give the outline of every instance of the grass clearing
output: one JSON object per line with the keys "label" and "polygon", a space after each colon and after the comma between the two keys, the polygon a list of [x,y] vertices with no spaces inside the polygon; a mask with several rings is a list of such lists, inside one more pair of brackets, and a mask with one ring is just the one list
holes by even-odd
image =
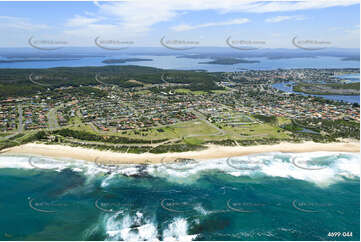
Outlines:
{"label": "grass clearing", "polygon": [[178,93],[188,94],[189,93],[196,95],[202,95],[208,93],[204,91],[191,91],[190,89],[180,88],[178,89],[176,89],[175,92]]}
{"label": "grass clearing", "polygon": [[202,120],[193,120],[195,121],[190,121],[174,125],[174,131],[178,136],[179,137],[193,136],[194,137],[200,136],[204,136],[217,133],[219,131],[218,130],[212,127],[206,122]]}
{"label": "grass clearing", "polygon": [[219,94],[223,94],[229,92],[229,90],[212,90],[212,93]]}
{"label": "grass clearing", "polygon": [[228,137],[232,138],[243,139],[257,139],[266,137],[269,138],[289,138],[288,134],[284,132],[281,128],[268,124],[262,123],[264,124],[258,124],[244,125],[235,127],[227,126],[222,126],[224,131],[226,131]]}

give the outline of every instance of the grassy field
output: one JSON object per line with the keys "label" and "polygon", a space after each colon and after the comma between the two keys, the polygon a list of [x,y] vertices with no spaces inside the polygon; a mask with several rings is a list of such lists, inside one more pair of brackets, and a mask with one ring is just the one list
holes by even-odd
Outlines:
{"label": "grassy field", "polygon": [[228,111],[226,112],[218,113],[215,115],[213,115],[211,119],[216,120],[217,120],[221,123],[227,124],[236,123],[252,123],[253,121],[251,118],[244,114],[237,112]]}
{"label": "grassy field", "polygon": [[146,128],[131,130],[127,130],[116,132],[104,132],[99,130],[95,131],[90,125],[82,123],[80,118],[76,117],[71,119],[70,125],[68,127],[75,130],[80,130],[96,134],[117,136],[138,139],[150,140],[163,139],[180,139],[184,137],[191,136],[206,136],[210,134],[214,134],[218,132],[218,130],[212,127],[202,120],[196,120],[183,122],[172,125],[163,126],[151,128]]}
{"label": "grassy field", "polygon": [[277,117],[277,121],[278,125],[283,125],[292,123],[291,122],[291,120],[287,118],[281,117]]}
{"label": "grassy field", "polygon": [[246,140],[264,138],[264,137],[271,138],[287,138],[289,137],[287,133],[285,132],[280,128],[266,123],[261,123],[263,124],[258,124],[242,125],[231,127],[233,126],[225,125],[221,125],[222,129],[227,133],[227,137],[234,139],[242,139]]}
{"label": "grassy field", "polygon": [[85,131],[89,132],[96,133],[92,127],[88,124],[86,124],[82,122],[80,117],[76,116],[70,119],[68,127],[77,130]]}
{"label": "grassy field", "polygon": [[183,94],[191,93],[195,95],[202,95],[207,93],[204,91],[192,91],[189,89],[179,88],[181,89],[176,89],[175,92],[178,93],[185,93]]}
{"label": "grassy field", "polygon": [[151,91],[147,90],[142,90],[140,91],[134,92],[134,94],[143,95],[151,93]]}
{"label": "grassy field", "polygon": [[212,90],[212,93],[219,94],[223,94],[229,92],[229,90]]}
{"label": "grassy field", "polygon": [[134,130],[127,131],[121,132],[127,135],[121,134],[124,136],[132,138],[153,139],[164,139],[162,138],[171,139],[178,139],[192,135],[193,136],[203,136],[219,132],[214,128],[210,126],[205,122],[201,120],[194,120],[192,121],[188,121],[171,125],[163,126],[161,127],[148,129],[148,131]]}
{"label": "grassy field", "polygon": [[211,134],[214,134],[218,132],[218,130],[212,127],[204,121],[202,120],[193,120],[195,121],[190,121],[172,126],[174,133],[178,135],[179,137],[194,136],[203,136]]}
{"label": "grassy field", "polygon": [[225,115],[233,119],[235,117],[237,122],[244,122],[249,124],[239,125],[230,125],[229,122],[215,123],[215,125],[225,132],[223,133],[210,125],[205,121],[200,119],[178,123],[177,124],[157,127],[132,130],[128,130],[117,132],[111,132],[95,131],[90,125],[82,123],[78,117],[72,119],[71,124],[73,129],[87,131],[95,134],[108,135],[113,135],[130,138],[137,139],[151,140],[164,139],[175,140],[179,139],[188,144],[201,144],[207,141],[212,140],[235,139],[243,140],[258,139],[265,137],[270,138],[289,138],[288,134],[282,129],[277,126],[291,122],[290,120],[283,118],[278,118],[277,124],[263,123],[249,123],[250,119],[246,116],[234,116]]}

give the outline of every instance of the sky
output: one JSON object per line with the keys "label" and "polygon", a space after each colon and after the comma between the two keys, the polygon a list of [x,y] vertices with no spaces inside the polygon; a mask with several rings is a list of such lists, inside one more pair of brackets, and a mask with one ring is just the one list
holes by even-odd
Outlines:
{"label": "sky", "polygon": [[327,42],[331,47],[350,48],[360,48],[360,5],[358,0],[278,1],[219,0],[125,0],[127,1],[47,2],[0,2],[0,47],[29,47],[29,38],[33,41],[38,40],[57,41],[70,46],[95,46],[95,40],[131,42],[133,46],[161,46],[160,40],[175,40],[191,42],[200,46],[212,46],[227,47],[227,39],[231,40],[236,44],[240,41],[256,42],[266,48],[295,48],[291,40],[296,37],[300,40],[314,40]]}

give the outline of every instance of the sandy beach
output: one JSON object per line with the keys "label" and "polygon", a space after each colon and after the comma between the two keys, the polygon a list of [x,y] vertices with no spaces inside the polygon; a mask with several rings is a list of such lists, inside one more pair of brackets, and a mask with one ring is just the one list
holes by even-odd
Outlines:
{"label": "sandy beach", "polygon": [[360,152],[360,142],[324,143],[305,142],[303,143],[283,143],[272,145],[262,145],[241,147],[237,146],[229,147],[231,146],[208,145],[206,150],[175,153],[154,154],[150,153],[137,154],[121,153],[110,151],[103,151],[79,147],[75,147],[60,145],[50,145],[35,143],[31,143],[9,148],[2,151],[2,154],[11,155],[21,154],[24,155],[37,155],[54,158],[66,158],[97,162],[106,164],[112,163],[125,164],[152,163],[171,162],[179,158],[190,159],[205,160],[221,158],[241,156],[260,153],[275,152],[289,152],[293,153],[322,151],[335,152]]}

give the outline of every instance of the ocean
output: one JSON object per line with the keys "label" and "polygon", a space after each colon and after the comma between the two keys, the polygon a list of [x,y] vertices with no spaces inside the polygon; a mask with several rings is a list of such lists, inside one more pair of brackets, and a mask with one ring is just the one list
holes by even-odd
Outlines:
{"label": "ocean", "polygon": [[296,240],[360,240],[360,153],[322,152],[300,153],[281,153],[275,152],[231,158],[211,160],[207,162],[192,162],[172,164],[123,165],[116,167],[109,167],[86,162],[66,159],[58,160],[42,157],[0,155],[0,240],[10,241],[15,240],[162,240],[170,241],[181,240],[279,240],[287,241]]}
{"label": "ocean", "polygon": [[[152,67],[164,69],[193,70],[205,70],[209,72],[227,72],[238,71],[247,69],[254,70],[271,70],[281,68],[285,69],[300,68],[359,68],[361,62],[357,61],[344,61],[339,57],[312,57],[298,58],[272,59],[255,57],[251,58],[243,58],[246,60],[259,61],[259,63],[240,63],[232,65],[212,64],[200,64],[200,62],[205,62],[213,60],[211,59],[178,58],[181,56],[176,54],[172,55],[154,55],[110,54],[100,57],[81,57],[74,59],[64,60],[64,58],[54,58],[54,61],[34,61],[24,62],[0,63],[0,68],[42,68],[65,67],[99,66],[110,65],[101,62],[108,59],[120,59],[133,58],[152,59],[152,61],[132,61],[124,63],[112,64],[113,65],[135,65]],[[2,57],[0,52],[0,60],[15,60],[20,58],[12,58],[10,59]]]}

